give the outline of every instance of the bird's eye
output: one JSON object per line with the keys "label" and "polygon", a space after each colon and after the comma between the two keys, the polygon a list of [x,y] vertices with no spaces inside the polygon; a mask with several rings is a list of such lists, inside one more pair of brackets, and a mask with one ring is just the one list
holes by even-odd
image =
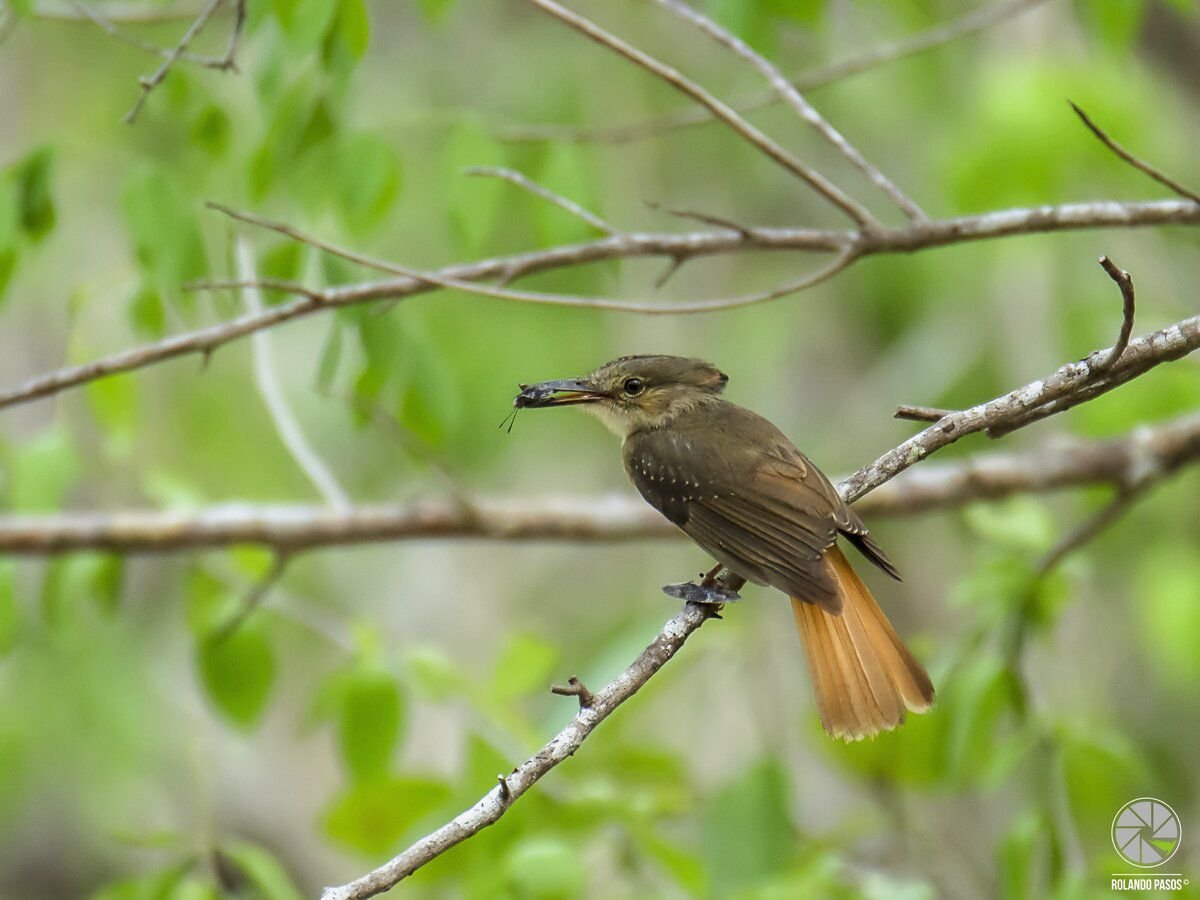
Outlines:
{"label": "bird's eye", "polygon": [[624,381],[623,388],[624,392],[630,396],[635,396],[641,393],[644,388],[644,384],[642,380],[638,378],[629,378]]}

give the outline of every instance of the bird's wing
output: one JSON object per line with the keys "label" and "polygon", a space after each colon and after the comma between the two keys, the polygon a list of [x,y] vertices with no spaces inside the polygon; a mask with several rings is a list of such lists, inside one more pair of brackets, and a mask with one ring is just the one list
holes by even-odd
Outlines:
{"label": "bird's wing", "polygon": [[710,430],[674,429],[630,438],[626,445],[626,468],[642,495],[709,553],[744,577],[770,585],[831,610],[841,608],[837,588],[820,558],[834,542],[839,531],[848,524],[844,505],[828,480],[784,438],[764,444],[737,443],[733,449]]}

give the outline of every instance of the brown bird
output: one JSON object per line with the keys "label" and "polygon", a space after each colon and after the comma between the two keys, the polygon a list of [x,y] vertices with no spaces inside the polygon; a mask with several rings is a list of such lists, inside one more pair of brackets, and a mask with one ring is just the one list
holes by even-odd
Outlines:
{"label": "brown bird", "polygon": [[855,512],[846,505],[828,479],[769,421],[720,397],[729,378],[706,361],[662,355],[624,357],[605,364],[587,377],[524,386],[513,404],[518,408],[581,405],[622,438],[625,470],[642,497],[736,577],[779,589],[791,597],[794,617],[807,657],[813,690],[822,725],[829,734],[852,741],[894,728],[904,721],[905,711],[924,712],[933,704],[934,690],[928,674],[903,643],[836,543],[840,534],[887,574],[898,579],[898,573]]}

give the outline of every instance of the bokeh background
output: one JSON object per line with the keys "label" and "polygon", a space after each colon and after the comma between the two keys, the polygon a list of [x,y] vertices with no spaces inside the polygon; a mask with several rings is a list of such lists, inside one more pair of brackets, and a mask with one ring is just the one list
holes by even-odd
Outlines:
{"label": "bokeh background", "polygon": [[[1169,868],[1196,876],[1200,655],[1199,472],[1186,469],[1045,579],[1032,576],[1038,557],[1110,497],[1103,487],[871,523],[906,579],[897,585],[866,575],[939,686],[939,708],[892,735],[848,748],[821,735],[785,600],[763,588],[699,633],[668,667],[501,821],[397,889],[417,897],[1109,897],[1111,817],[1126,800],[1153,794],[1181,813],[1186,843]],[[303,897],[362,873],[467,806],[566,723],[574,704],[545,690],[573,673],[597,687],[626,666],[675,608],[658,590],[708,565],[686,541],[575,544],[427,540],[303,554],[230,640],[207,640],[271,563],[262,547],[132,558],[102,554],[0,559],[0,897]],[[512,165],[625,229],[689,230],[653,203],[759,224],[841,226],[808,191],[716,125],[625,143],[532,140],[526,125],[613,125],[681,109],[679,96],[520,1],[251,0],[239,74],[178,64],[131,127],[121,120],[156,61],[50,0],[6,0],[10,27],[0,47],[0,384],[238,315],[241,298],[181,290],[191,280],[231,275],[233,229],[204,200],[248,208],[378,257],[422,267],[594,237],[585,225],[503,183],[460,175],[466,165]],[[851,472],[915,431],[890,417],[897,403],[970,406],[1112,342],[1120,298],[1094,261],[1107,252],[1137,278],[1139,332],[1194,314],[1198,237],[1187,228],[1029,236],[867,261],[811,292],[764,306],[699,317],[654,317],[520,305],[446,291],[304,319],[271,332],[277,373],[307,437],[355,502],[448,496],[628,495],[614,439],[584,415],[528,413],[500,432],[516,383],[578,374],[617,354],[663,351],[711,358],[731,375],[729,397],[769,416],[830,475]],[[1200,25],[1193,2],[1046,1],[959,41],[811,92],[819,108],[935,216],[1086,199],[1154,199],[1162,190],[1113,158],[1077,122],[1066,102],[1074,99],[1124,143],[1192,185],[1200,184]],[[0,412],[0,501],[4,514],[321,501],[277,436],[255,384],[250,344],[241,340],[202,362],[189,357]],[[960,3],[715,0],[705,7],[791,73],[848,57],[962,14]],[[1187,359],[1002,442],[1010,450],[1058,435],[1115,436],[1198,407],[1200,371]],[[645,3],[590,2],[578,8],[732,98],[761,89],[754,72]],[[690,262],[657,294],[666,300],[742,294],[795,276],[804,257],[756,254]],[[549,273],[520,283],[536,289],[647,299],[664,260],[634,260]],[[263,273],[326,285],[370,276],[272,235],[248,232]],[[810,132],[777,107],[754,120],[887,216],[892,213]],[[94,2],[129,32],[171,47],[198,6]],[[216,18],[195,49],[223,53],[229,12]],[[943,452],[947,460],[999,448],[979,435]]]}

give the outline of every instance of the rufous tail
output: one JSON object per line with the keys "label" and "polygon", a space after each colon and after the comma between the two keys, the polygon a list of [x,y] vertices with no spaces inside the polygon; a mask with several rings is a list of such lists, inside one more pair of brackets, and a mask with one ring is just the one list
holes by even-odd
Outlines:
{"label": "rufous tail", "polygon": [[793,613],[807,657],[816,704],[823,727],[829,734],[847,740],[856,740],[895,728],[904,722],[906,710],[925,713],[934,703],[934,688],[926,671],[901,641],[880,607],[837,546],[833,546],[824,554],[824,563],[837,584],[843,607],[839,615],[793,596]]}

